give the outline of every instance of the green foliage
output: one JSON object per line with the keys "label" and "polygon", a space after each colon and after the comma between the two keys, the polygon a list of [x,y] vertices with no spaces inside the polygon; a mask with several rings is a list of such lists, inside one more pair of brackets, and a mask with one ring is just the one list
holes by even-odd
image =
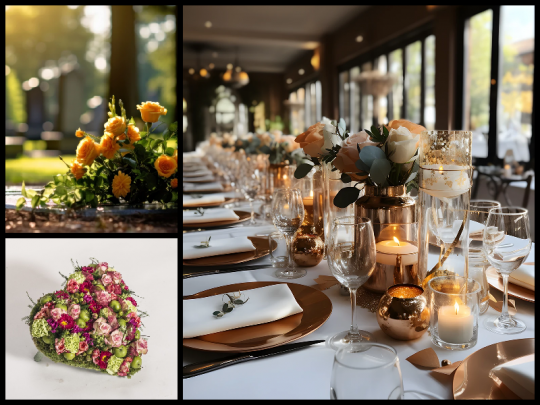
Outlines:
{"label": "green foliage", "polygon": [[18,78],[15,69],[12,67],[10,73],[6,77],[6,119],[10,120],[14,123],[22,123],[26,122],[26,118],[25,97],[22,90],[21,83]]}

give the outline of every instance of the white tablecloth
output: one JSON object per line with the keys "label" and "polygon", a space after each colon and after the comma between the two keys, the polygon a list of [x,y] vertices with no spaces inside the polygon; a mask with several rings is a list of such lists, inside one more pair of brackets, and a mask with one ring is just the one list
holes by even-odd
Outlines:
{"label": "white tablecloth", "polygon": [[[334,352],[321,343],[305,349],[238,364],[183,380],[183,399],[330,399],[330,382]],[[462,351],[448,351],[433,345],[427,332],[420,338],[412,341],[397,341],[384,334],[379,327],[374,313],[358,306],[356,313],[358,327],[372,333],[378,342],[393,346],[398,352],[405,390],[428,391],[441,398],[452,399],[452,377],[416,368],[405,359],[418,351],[430,347],[434,349],[440,360],[447,359],[453,362],[460,361],[481,348],[502,341],[534,337],[534,304],[516,298],[517,317],[527,325],[526,331],[516,335],[499,335],[486,330],[482,323],[486,316],[500,314],[491,308],[479,318],[479,336],[477,345],[471,349]],[[228,284],[258,281],[284,281],[273,276],[274,268],[264,268],[259,270],[196,277],[183,280],[183,295],[189,295],[212,288]],[[331,316],[320,328],[296,342],[324,339],[338,332],[349,329],[350,323],[350,297],[339,295],[339,285],[323,291],[332,301],[333,308]],[[272,225],[268,224],[257,228],[243,227],[184,234],[184,242],[190,238],[199,241],[202,234],[213,238],[230,238],[239,235],[267,234],[275,229]],[[226,357],[233,354],[205,352],[183,347],[183,365]],[[314,279],[321,275],[333,275],[324,259],[317,267],[307,268],[307,275],[291,282],[310,286],[316,284]],[[490,287],[490,291],[497,300],[502,300],[502,293]],[[534,243],[531,253],[526,261],[534,261]]]}

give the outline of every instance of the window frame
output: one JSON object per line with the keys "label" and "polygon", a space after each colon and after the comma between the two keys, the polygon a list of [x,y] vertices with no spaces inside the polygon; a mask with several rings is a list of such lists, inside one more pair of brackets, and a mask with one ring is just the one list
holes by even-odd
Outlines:
{"label": "window frame", "polygon": [[[465,58],[464,54],[465,48],[465,38],[464,33],[467,20],[477,14],[492,9],[491,67],[490,81],[495,83],[490,85],[490,109],[488,139],[488,156],[485,158],[473,157],[476,166],[489,164],[502,165],[504,159],[497,156],[497,133],[498,129],[497,114],[499,87],[500,43],[500,29],[501,5],[494,6],[474,6],[460,7],[458,11],[456,38],[456,56],[455,60],[456,82],[456,89],[454,123],[454,127],[463,129],[463,123],[464,113],[463,108],[465,104]],[[531,118],[532,135],[529,145],[529,149],[530,157],[529,162],[518,162],[533,170],[535,166],[534,156],[535,104],[533,94]],[[537,80],[537,69],[534,69],[533,76],[533,90],[534,92],[534,84]]]}
{"label": "window frame", "polygon": [[[316,83],[321,81],[318,76],[311,76],[308,80],[304,80],[304,81],[287,90],[287,100],[289,100],[291,93],[296,93],[300,88],[304,88],[304,127],[302,130],[303,133],[309,126],[307,123],[308,109],[310,110],[309,113],[311,119],[311,103],[308,104],[308,93],[310,101],[312,96],[311,89],[311,85],[314,84],[316,90],[317,86]],[[316,108],[316,114],[321,114],[321,117],[315,119],[312,125],[318,122],[322,119],[322,109]],[[291,125],[290,118],[290,112],[289,110],[289,132],[293,133],[290,126]],[[321,98],[320,102],[322,103],[322,87],[320,94]],[[315,99],[317,96],[317,91],[315,91]],[[316,104],[317,107],[317,101]]]}
{"label": "window frame", "polygon": [[[403,87],[402,92],[403,102],[401,108],[401,117],[405,117],[407,99],[406,94],[405,78],[406,72],[406,47],[419,40],[421,44],[421,49],[420,108],[420,125],[424,125],[425,121],[425,98],[426,94],[425,87],[425,41],[428,36],[435,35],[434,22],[430,22],[420,27],[389,41],[382,45],[373,48],[350,60],[340,65],[337,70],[337,83],[340,83],[340,76],[342,72],[347,71],[357,66],[361,67],[365,63],[369,62],[373,65],[376,59],[385,55],[387,62],[387,69],[389,69],[390,63],[389,57],[392,52],[398,49],[402,49],[402,69]],[[393,102],[390,92],[387,96],[387,112],[389,121],[393,120]],[[341,94],[342,90],[341,85],[338,90],[338,111],[344,110],[341,104],[342,97]],[[361,115],[358,119],[361,123],[362,113],[362,109],[360,108]],[[349,73],[349,86],[350,84],[350,75]]]}

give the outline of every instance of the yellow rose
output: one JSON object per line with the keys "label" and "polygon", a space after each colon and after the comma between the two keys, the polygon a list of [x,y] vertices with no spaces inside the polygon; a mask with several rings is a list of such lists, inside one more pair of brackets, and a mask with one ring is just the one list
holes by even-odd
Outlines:
{"label": "yellow rose", "polygon": [[167,111],[168,110],[163,107],[157,102],[146,102],[140,104],[142,105],[137,105],[137,109],[141,111],[141,116],[143,121],[153,123],[158,121],[160,115],[166,115]]}
{"label": "yellow rose", "polygon": [[166,155],[160,155],[156,160],[154,165],[157,171],[160,176],[168,178],[176,171],[177,167],[177,163],[175,159]]}
{"label": "yellow rose", "polygon": [[105,132],[109,132],[116,136],[123,134],[126,128],[126,124],[125,119],[121,116],[114,116],[116,117],[109,118],[109,120],[104,124],[105,130]]}
{"label": "yellow rose", "polygon": [[84,130],[83,132],[80,128],[79,126],[79,128],[76,132],[76,134],[75,132],[76,137],[80,137],[81,138],[85,136]]}
{"label": "yellow rose", "polygon": [[71,172],[77,180],[83,177],[87,170],[75,160],[74,160],[71,165],[70,172],[71,170]]}
{"label": "yellow rose", "polygon": [[172,179],[171,184],[171,185],[173,189],[176,188],[177,188],[177,184],[178,182],[177,178],[174,179]]}
{"label": "yellow rose", "polygon": [[407,120],[401,119],[397,119],[399,120],[394,120],[390,121],[387,125],[385,125],[389,131],[392,129],[396,129],[396,130],[401,126],[407,128],[411,133],[415,134],[419,134],[423,131],[427,129],[426,128],[420,125],[414,123]]}
{"label": "yellow rose", "polygon": [[118,198],[121,197],[125,197],[129,193],[130,189],[131,178],[127,175],[120,171],[116,176],[115,174],[112,184],[112,191],[114,196]]}
{"label": "yellow rose", "polygon": [[120,147],[115,140],[114,135],[109,132],[105,132],[101,139],[100,146],[100,153],[108,159],[113,159],[115,154],[119,149]]}
{"label": "yellow rose", "polygon": [[[125,145],[122,146],[125,148],[130,149],[134,149],[134,142],[139,141],[141,138],[138,128],[132,124],[128,124],[128,129],[127,134],[129,138],[130,142],[129,144]],[[121,134],[117,139],[120,140],[124,140],[125,138],[125,134]]]}
{"label": "yellow rose", "polygon": [[100,153],[100,148],[99,144],[95,143],[90,137],[86,136],[84,139],[79,142],[76,153],[76,159],[80,165],[91,165],[95,159]]}
{"label": "yellow rose", "polygon": [[295,142],[298,143],[303,150],[306,154],[312,157],[320,157],[320,151],[324,144],[324,140],[323,131],[325,124],[319,122],[309,127],[305,132],[300,134],[295,138]]}

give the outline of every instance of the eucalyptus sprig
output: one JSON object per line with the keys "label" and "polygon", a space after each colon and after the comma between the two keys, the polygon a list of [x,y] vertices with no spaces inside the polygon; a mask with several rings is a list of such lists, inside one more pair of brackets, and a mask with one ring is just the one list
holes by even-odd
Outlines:
{"label": "eucalyptus sprig", "polygon": [[200,248],[209,248],[210,246],[210,244],[211,236],[205,241],[201,241],[201,243],[200,245],[196,245],[193,247]]}
{"label": "eucalyptus sprig", "polygon": [[246,303],[249,299],[249,297],[244,301],[240,299],[244,294],[239,291],[238,294],[232,294],[232,296],[228,294],[224,294],[222,298],[222,302],[223,301],[223,297],[227,296],[229,298],[229,302],[224,303],[221,311],[217,311],[213,312],[213,314],[216,318],[220,318],[221,317],[227,313],[232,312],[236,305],[242,305]]}

